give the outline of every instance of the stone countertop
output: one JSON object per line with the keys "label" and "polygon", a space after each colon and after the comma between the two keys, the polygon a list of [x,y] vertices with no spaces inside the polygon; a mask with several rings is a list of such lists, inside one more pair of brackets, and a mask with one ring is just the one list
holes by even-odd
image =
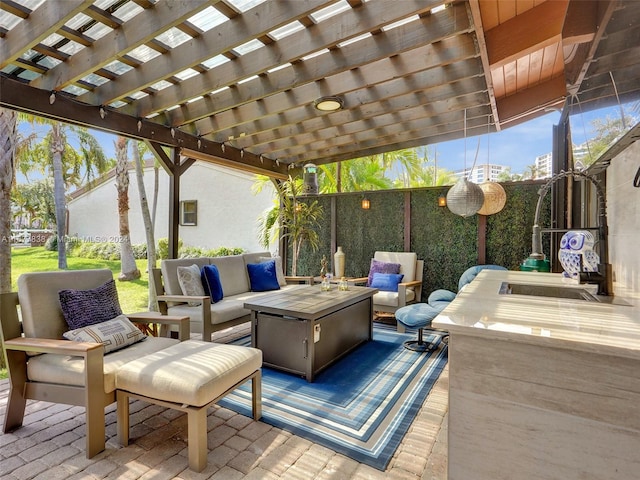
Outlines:
{"label": "stone countertop", "polygon": [[538,285],[559,286],[571,288],[585,288],[595,292],[595,285],[578,285],[575,281],[563,278],[562,274],[546,273],[484,270],[458,294],[455,300],[433,320],[432,326],[454,334],[458,333],[498,339],[640,359],[640,295],[630,293],[615,285],[616,299],[624,300],[628,305],[591,302],[582,300],[522,295],[506,295],[498,293],[503,282]]}

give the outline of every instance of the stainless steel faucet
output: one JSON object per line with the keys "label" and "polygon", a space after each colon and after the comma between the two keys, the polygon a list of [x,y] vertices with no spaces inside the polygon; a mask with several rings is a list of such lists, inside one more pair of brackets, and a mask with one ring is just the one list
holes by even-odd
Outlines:
{"label": "stainless steel faucet", "polygon": [[580,272],[579,277],[580,283],[598,284],[597,295],[613,295],[612,274],[612,267],[608,260],[608,230],[606,214],[606,200],[603,188],[598,180],[590,174],[581,171],[567,170],[554,175],[539,189],[539,197],[536,208],[532,237],[532,252],[529,258],[544,259],[544,254],[542,250],[542,230],[539,224],[540,213],[543,200],[550,187],[561,179],[568,177],[580,177],[588,180],[595,186],[598,205],[598,214],[597,218],[599,257],[598,272]]}

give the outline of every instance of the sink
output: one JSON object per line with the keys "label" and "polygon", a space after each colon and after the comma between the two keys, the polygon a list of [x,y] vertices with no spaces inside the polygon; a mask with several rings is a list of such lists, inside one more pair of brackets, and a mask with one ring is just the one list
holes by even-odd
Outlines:
{"label": "sink", "polygon": [[499,292],[499,294],[509,294],[557,298],[579,300],[590,302],[615,304],[618,305],[630,305],[630,304],[613,296],[604,296],[594,294],[583,288],[574,288],[557,286],[522,284],[507,282],[502,282]]}

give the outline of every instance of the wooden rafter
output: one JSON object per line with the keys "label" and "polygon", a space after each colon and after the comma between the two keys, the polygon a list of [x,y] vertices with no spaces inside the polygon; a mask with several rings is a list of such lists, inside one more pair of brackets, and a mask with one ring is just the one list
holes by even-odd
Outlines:
{"label": "wooden rafter", "polygon": [[[44,1],[34,10],[26,0],[3,0],[0,5],[8,21],[0,30],[0,105],[174,147],[235,168],[255,168],[279,176],[289,173],[288,167],[310,161],[326,163],[463,137],[462,112],[470,113],[468,136],[506,128],[545,113],[545,107],[564,105],[565,110],[588,109],[640,98],[640,2],[632,0],[456,0],[448,3],[441,0],[306,0],[261,2],[253,6],[226,0],[121,0],[106,3],[95,0]],[[314,100],[327,94],[340,96],[342,109],[327,114],[314,108]],[[171,33],[179,31],[188,41],[173,43]],[[137,50],[151,49],[148,61],[137,56]],[[254,51],[240,48],[250,42],[260,42]],[[568,95],[574,95],[578,101],[562,101]],[[106,118],[96,114],[105,105]],[[208,12],[224,15],[214,20]]]}

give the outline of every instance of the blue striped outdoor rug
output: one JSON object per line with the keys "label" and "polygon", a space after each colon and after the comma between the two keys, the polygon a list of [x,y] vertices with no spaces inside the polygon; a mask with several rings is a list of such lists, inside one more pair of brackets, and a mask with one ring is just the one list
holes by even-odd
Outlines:
{"label": "blue striped outdoor rug", "polygon": [[[425,335],[425,340],[439,342],[439,348],[431,353],[416,353],[403,348],[402,343],[416,334],[398,334],[385,325],[374,324],[374,338],[316,376],[313,384],[297,376],[264,367],[262,379],[262,421],[324,446],[377,469],[384,470],[435,382],[447,362],[447,348],[439,336]],[[250,382],[220,400],[219,405],[251,417]],[[236,344],[250,345],[250,336],[232,342]]]}

